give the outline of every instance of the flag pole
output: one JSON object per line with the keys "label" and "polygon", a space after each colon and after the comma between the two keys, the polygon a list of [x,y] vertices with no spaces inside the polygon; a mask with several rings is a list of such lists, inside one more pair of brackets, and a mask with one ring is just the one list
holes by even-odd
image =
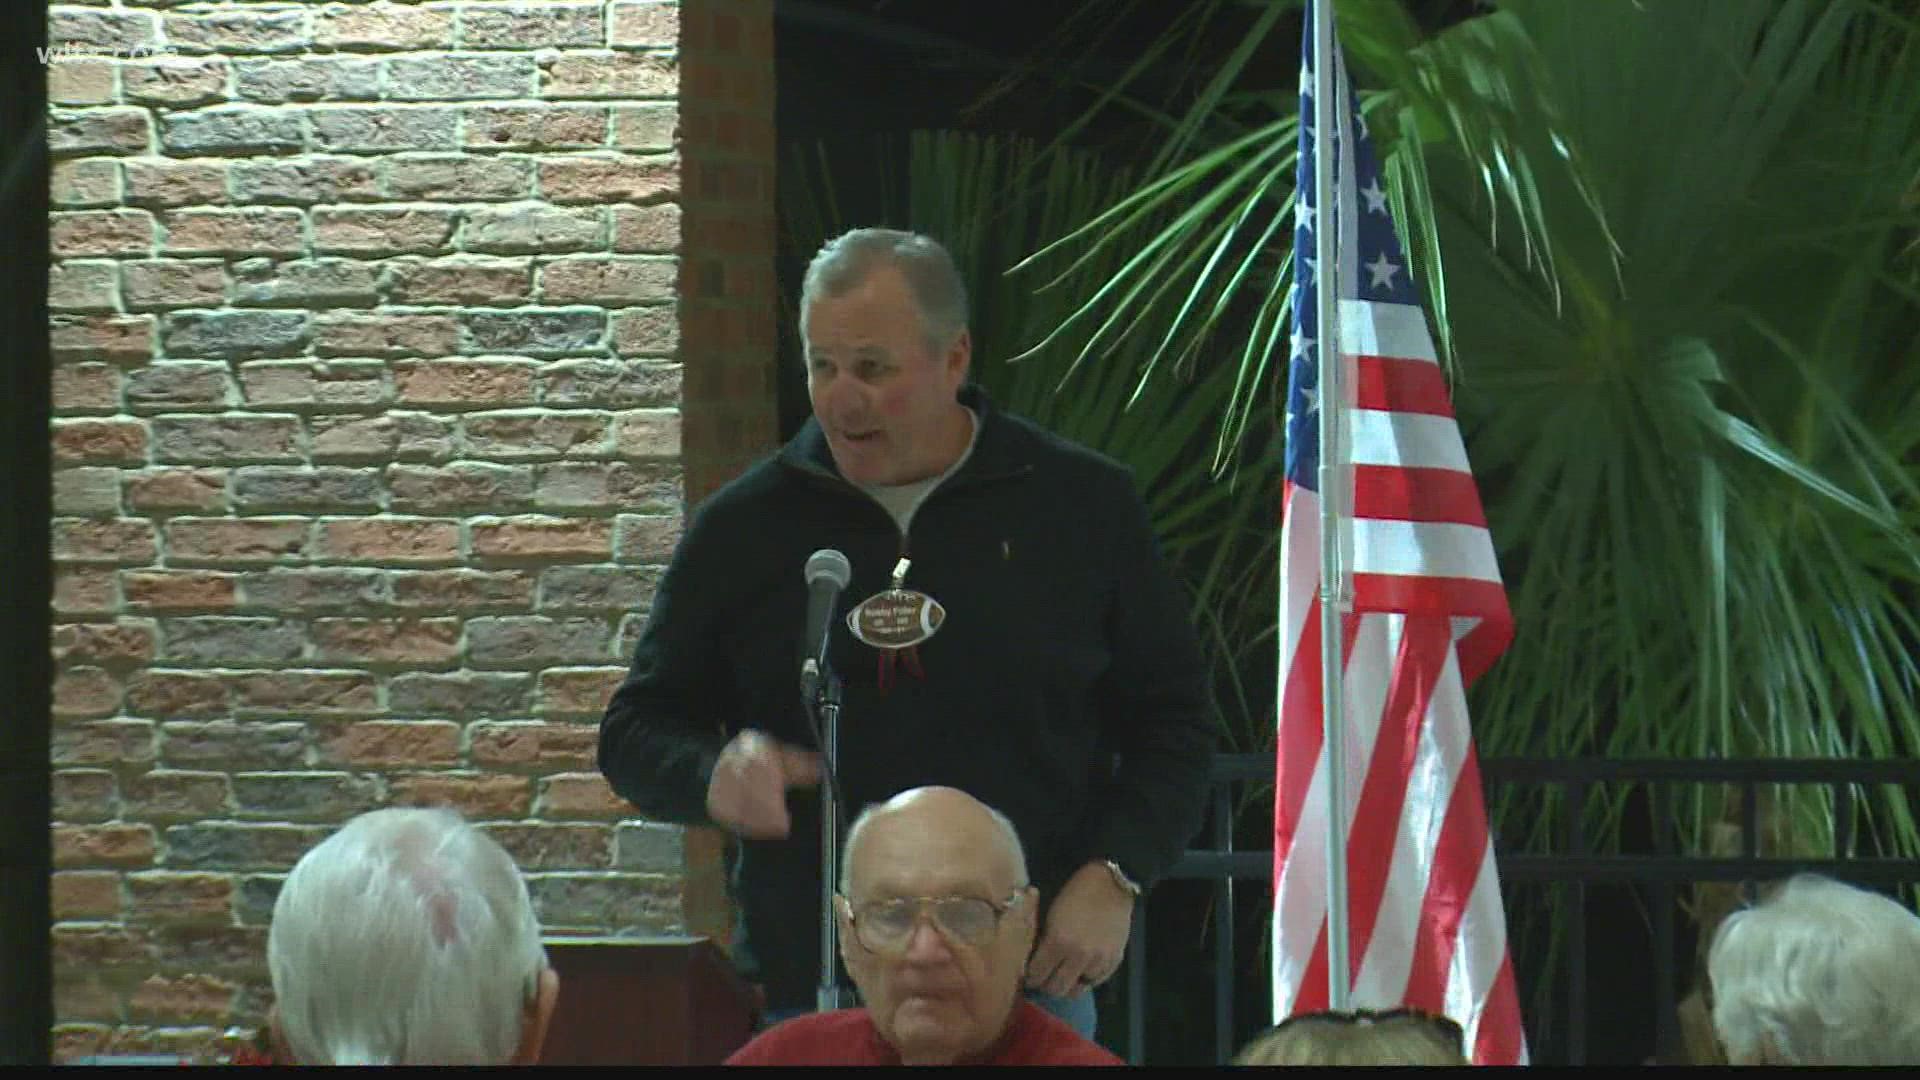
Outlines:
{"label": "flag pole", "polygon": [[1312,0],[1314,187],[1320,206],[1314,234],[1317,372],[1321,563],[1319,585],[1321,632],[1323,745],[1328,806],[1327,927],[1328,1003],[1334,1010],[1350,1009],[1346,802],[1347,766],[1343,701],[1343,619],[1345,604],[1339,523],[1344,504],[1341,425],[1343,397],[1341,353],[1338,343],[1340,324],[1338,235],[1345,230],[1335,176],[1336,159],[1346,138],[1336,108],[1339,90],[1335,59],[1333,0]]}

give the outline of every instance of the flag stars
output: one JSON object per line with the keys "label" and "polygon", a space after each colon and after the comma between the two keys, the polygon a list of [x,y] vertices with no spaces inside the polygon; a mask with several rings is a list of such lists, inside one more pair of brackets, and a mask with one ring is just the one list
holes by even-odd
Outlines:
{"label": "flag stars", "polygon": [[1302,199],[1295,202],[1295,211],[1296,227],[1311,232],[1313,231],[1316,212],[1315,208]]}
{"label": "flag stars", "polygon": [[1315,343],[1314,339],[1305,335],[1297,329],[1291,333],[1290,356],[1295,359],[1310,358],[1309,353]]}
{"label": "flag stars", "polygon": [[1370,287],[1380,289],[1393,289],[1393,277],[1402,269],[1399,265],[1388,260],[1384,251],[1372,262],[1363,264],[1371,277]]}
{"label": "flag stars", "polygon": [[1386,194],[1378,185],[1377,177],[1370,177],[1367,187],[1361,189],[1359,193],[1367,200],[1367,213],[1374,213],[1387,214]]}

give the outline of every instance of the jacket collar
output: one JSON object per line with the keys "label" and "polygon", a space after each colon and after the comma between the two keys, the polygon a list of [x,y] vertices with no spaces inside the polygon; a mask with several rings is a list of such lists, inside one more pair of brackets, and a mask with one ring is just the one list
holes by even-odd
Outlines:
{"label": "jacket collar", "polygon": [[[980,428],[971,454],[958,472],[947,482],[950,487],[1022,475],[1031,470],[1035,447],[1030,433],[994,408],[984,389],[969,381],[959,389],[957,400],[975,411]],[[799,431],[777,454],[779,464],[815,478],[850,484],[840,474],[817,418],[810,415]]]}

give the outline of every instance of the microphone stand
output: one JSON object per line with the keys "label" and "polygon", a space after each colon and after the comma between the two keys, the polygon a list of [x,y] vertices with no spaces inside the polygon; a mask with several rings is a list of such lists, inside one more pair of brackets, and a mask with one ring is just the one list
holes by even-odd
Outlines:
{"label": "microphone stand", "polygon": [[821,911],[820,974],[816,994],[816,1009],[822,1013],[849,1006],[837,977],[837,925],[834,906],[838,843],[837,753],[838,743],[838,721],[841,702],[841,681],[826,661],[823,648],[821,657],[804,660],[802,674],[805,704],[816,716],[824,763],[821,791]]}

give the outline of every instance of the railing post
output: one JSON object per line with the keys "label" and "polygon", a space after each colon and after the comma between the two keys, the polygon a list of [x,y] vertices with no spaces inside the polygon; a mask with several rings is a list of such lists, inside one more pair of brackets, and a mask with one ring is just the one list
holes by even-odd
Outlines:
{"label": "railing post", "polygon": [[1134,906],[1132,925],[1127,947],[1128,1063],[1136,1067],[1144,1065],[1144,1033],[1147,989],[1146,958],[1146,928],[1145,909],[1147,897],[1143,896]]}
{"label": "railing post", "polygon": [[[1577,878],[1571,882],[1572,900],[1570,907],[1572,912],[1569,947],[1570,982],[1568,1000],[1569,1015],[1568,1064],[1586,1065],[1586,1000],[1587,996],[1586,917],[1586,884]],[[1568,784],[1570,803],[1568,830],[1568,848],[1573,857],[1580,858],[1587,854],[1585,822],[1588,788],[1587,781],[1576,779]]]}
{"label": "railing post", "polygon": [[[1235,946],[1234,891],[1235,877],[1230,872],[1214,883],[1216,934],[1215,965],[1215,1027],[1216,1065],[1226,1065],[1234,1053],[1235,980],[1236,968],[1233,962]],[[1232,786],[1224,783],[1216,787],[1214,836],[1217,850],[1230,853],[1234,850]]]}

